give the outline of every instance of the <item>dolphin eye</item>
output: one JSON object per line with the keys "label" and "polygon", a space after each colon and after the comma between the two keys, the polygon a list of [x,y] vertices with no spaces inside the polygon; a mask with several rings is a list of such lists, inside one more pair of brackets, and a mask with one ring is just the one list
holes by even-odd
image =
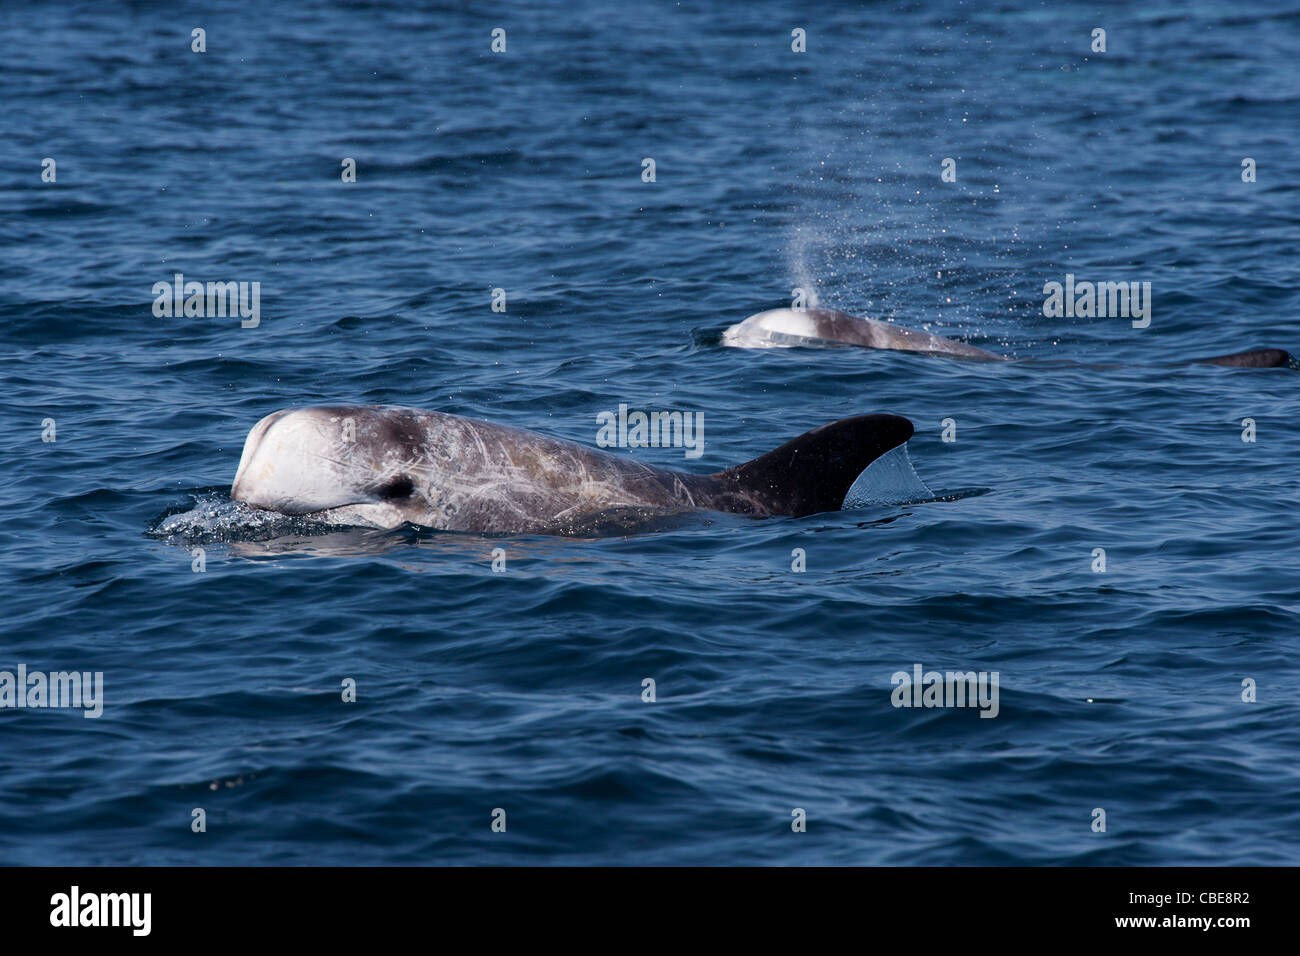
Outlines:
{"label": "dolphin eye", "polygon": [[393,478],[385,484],[378,487],[374,492],[376,496],[384,500],[392,500],[409,497],[414,492],[414,486],[410,476],[402,475]]}

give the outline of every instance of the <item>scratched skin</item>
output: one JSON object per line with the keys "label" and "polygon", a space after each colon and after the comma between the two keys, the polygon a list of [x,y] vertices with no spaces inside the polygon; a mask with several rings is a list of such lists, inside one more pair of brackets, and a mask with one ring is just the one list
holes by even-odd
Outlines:
{"label": "scratched skin", "polygon": [[[697,507],[700,503],[692,487],[705,477],[678,474],[595,449],[514,428],[425,410],[396,407],[337,406],[274,413],[253,429],[231,496],[253,505],[289,514],[319,513],[330,522],[392,528],[408,522],[447,531],[508,532],[543,526],[578,514],[619,507]],[[349,421],[351,440],[344,440]]]}

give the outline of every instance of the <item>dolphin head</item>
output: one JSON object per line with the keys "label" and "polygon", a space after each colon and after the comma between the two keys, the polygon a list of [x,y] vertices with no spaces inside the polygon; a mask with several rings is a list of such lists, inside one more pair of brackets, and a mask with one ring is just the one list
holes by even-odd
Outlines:
{"label": "dolphin head", "polygon": [[420,458],[421,430],[407,409],[348,406],[320,406],[278,411],[260,420],[247,435],[230,497],[258,508],[288,515],[320,514],[328,519],[379,527],[395,527],[408,520],[415,520],[423,502],[412,466]]}
{"label": "dolphin head", "polygon": [[834,310],[800,310],[784,308],[757,313],[723,331],[721,339],[723,345],[742,348],[780,348],[814,344],[824,337],[819,327],[818,318]]}

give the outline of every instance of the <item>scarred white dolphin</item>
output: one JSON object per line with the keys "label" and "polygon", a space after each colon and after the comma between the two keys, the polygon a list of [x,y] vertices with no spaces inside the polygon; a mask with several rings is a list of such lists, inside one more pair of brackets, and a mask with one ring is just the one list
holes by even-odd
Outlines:
{"label": "scarred white dolphin", "polygon": [[858,475],[878,457],[908,441],[914,428],[906,418],[885,414],[854,417],[823,425],[750,462],[714,474],[690,474],[655,467],[627,457],[529,431],[448,414],[400,406],[342,405],[280,410],[258,421],[247,437],[232,488],[232,499],[287,515],[313,515],[331,523],[393,529],[408,522],[432,528],[483,533],[562,533],[580,518],[616,508],[698,508],[757,516],[802,516],[839,509]]}
{"label": "scarred white dolphin", "polygon": [[[794,309],[786,308],[758,313],[725,330],[720,338],[723,345],[744,348],[783,348],[840,344],[876,349],[891,349],[986,361],[1010,361],[1009,358],[955,340],[825,308]],[[1260,348],[1226,355],[1189,360],[1188,364],[1210,364],[1235,367],[1300,369],[1300,362],[1284,349]]]}
{"label": "scarred white dolphin", "polygon": [[741,348],[774,348],[826,344],[846,344],[875,349],[889,349],[938,354],[985,361],[1004,361],[1003,357],[976,347],[928,333],[915,331],[888,323],[853,316],[835,309],[811,308],[807,309],[780,309],[762,312],[726,329],[722,335],[722,344]]}

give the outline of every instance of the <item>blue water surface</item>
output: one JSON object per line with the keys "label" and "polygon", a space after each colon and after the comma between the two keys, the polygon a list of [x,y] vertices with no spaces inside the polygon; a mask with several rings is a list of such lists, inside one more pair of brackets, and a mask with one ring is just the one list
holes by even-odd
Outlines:
{"label": "blue water surface", "polygon": [[[2,405],[8,438],[0,494],[1,670],[103,672],[103,716],[67,709],[0,709],[0,862],[15,864],[1300,864],[1300,547],[1295,543],[1300,372],[1180,365],[1181,360],[1268,344],[1300,352],[1296,258],[1300,234],[1300,6],[1222,2],[806,5],[589,1],[475,6],[393,2],[286,5],[244,1],[220,5],[77,3],[0,9]],[[273,409],[322,402],[395,403],[469,415],[595,444],[597,414],[619,406],[703,413],[706,447],[698,460],[671,448],[620,451],[659,466],[710,472],[756,457],[810,428],[850,415],[891,411],[915,422],[910,459],[937,499],[766,521],[727,515],[578,538],[358,530],[213,536],[196,571],[194,544],[150,534],[164,517],[226,500],[247,430]],[[989,364],[852,348],[745,350],[720,346],[721,330],[757,311],[789,305],[795,287],[839,309],[963,339],[1023,361]],[[999,673],[1001,710],[893,707],[891,675],[917,666]],[[1044,317],[1043,285],[1066,277],[1152,283],[1152,319]],[[154,316],[154,283],[196,280],[260,282],[260,319]]]}

